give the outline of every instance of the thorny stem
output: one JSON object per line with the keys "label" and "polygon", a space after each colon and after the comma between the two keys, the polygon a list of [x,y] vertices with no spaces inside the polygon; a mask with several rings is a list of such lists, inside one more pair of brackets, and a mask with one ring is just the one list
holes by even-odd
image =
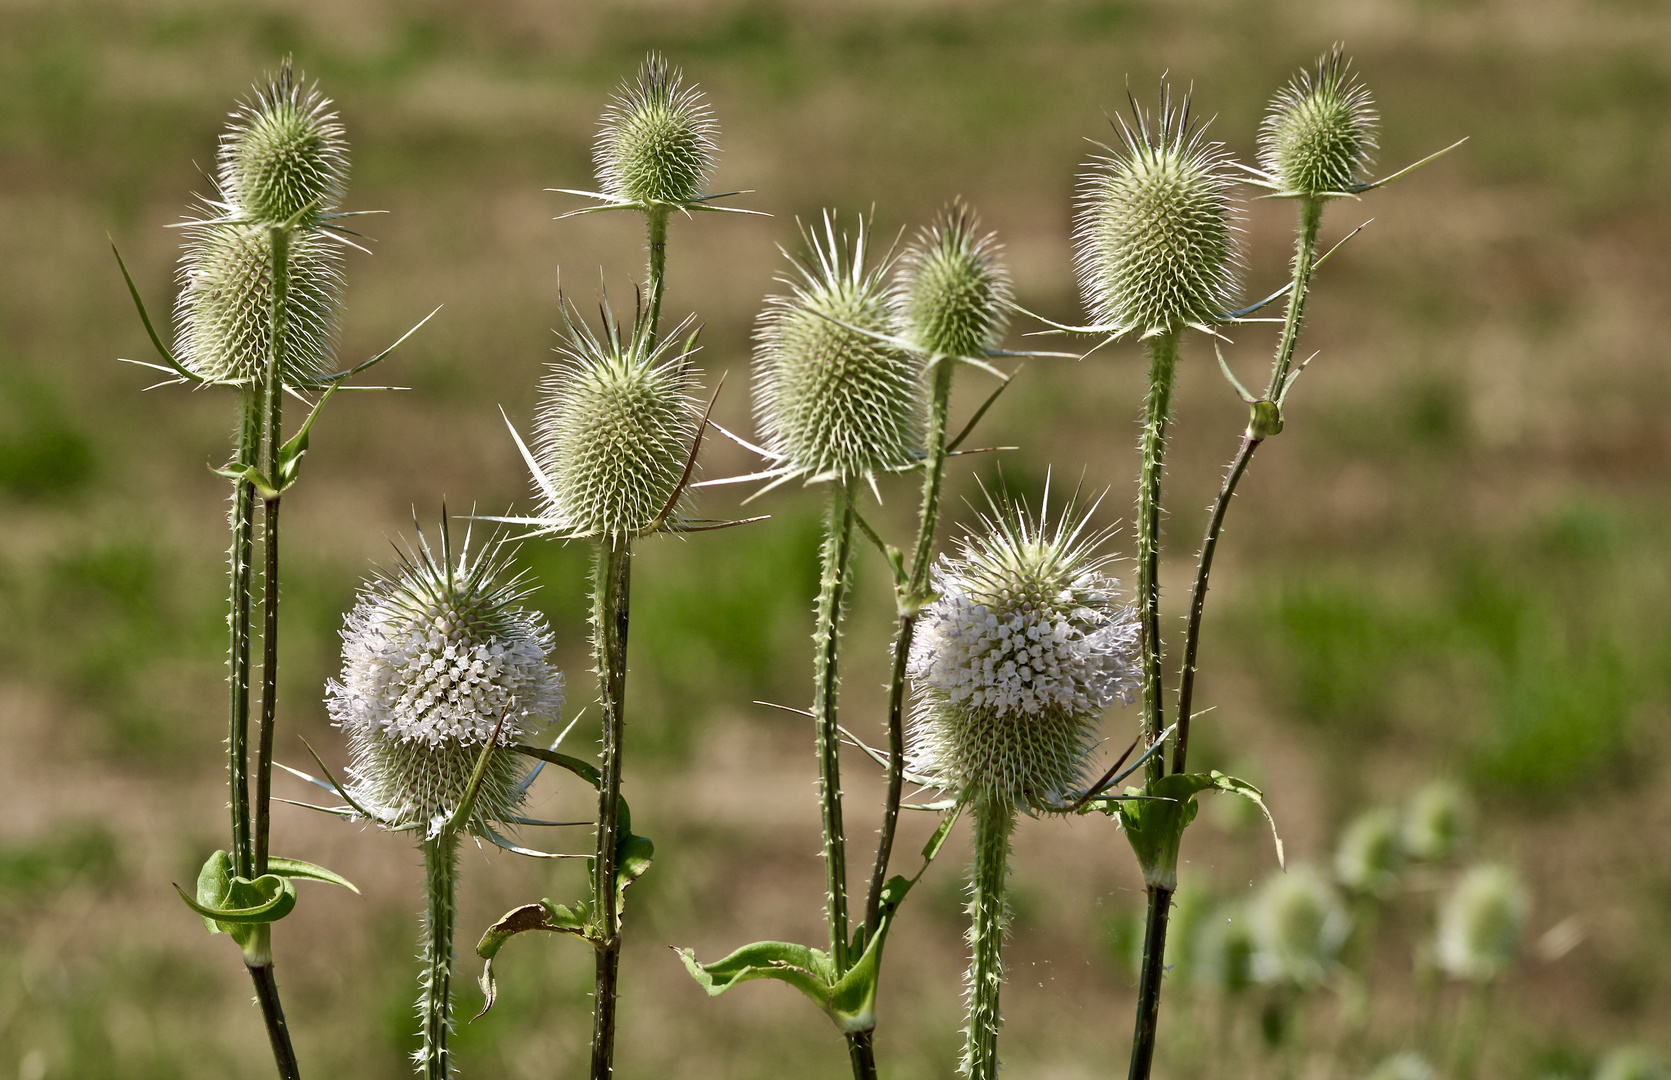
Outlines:
{"label": "thorny stem", "polygon": [[[280,1077],[284,1080],[299,1080],[299,1068],[291,1042],[287,1025],[279,998],[276,980],[270,960],[266,963],[246,967],[253,981],[258,1002],[265,1016],[276,1018],[276,1023],[269,1022],[268,1027],[271,1047]],[[270,927],[262,927],[262,933],[270,932]]]}
{"label": "thorny stem", "polygon": [[965,1051],[960,1071],[971,1080],[994,1080],[998,1072],[997,1036],[1001,1020],[999,1003],[1003,974],[1001,950],[1008,923],[1006,884],[1011,835],[1015,822],[1015,807],[1005,800],[988,798],[976,803],[974,830],[975,857],[968,910],[972,922],[967,936],[971,949],[968,992],[969,1007]]}
{"label": "thorny stem", "polygon": [[667,227],[670,210],[662,205],[646,211],[649,287],[650,291],[647,345],[652,351],[658,335],[660,314],[664,289]]}
{"label": "thorny stem", "polygon": [[[229,557],[230,568],[229,727],[228,741],[232,850],[236,876],[254,878],[248,776],[248,730],[250,706],[251,598],[254,521],[254,485],[249,479],[236,480],[231,524],[233,536]],[[254,388],[247,386],[241,389],[238,455],[234,467],[248,467],[259,453],[261,420]]]}
{"label": "thorny stem", "polygon": [[1173,890],[1153,884],[1148,889],[1145,935],[1139,982],[1137,1012],[1128,1080],[1147,1080],[1150,1074],[1157,1037],[1161,985],[1164,972],[1165,940]]}
{"label": "thorny stem", "polygon": [[877,1080],[877,1072],[874,1051],[874,1031],[848,1033],[846,1037],[855,1080]]}
{"label": "thorny stem", "polygon": [[[1168,333],[1150,339],[1151,365],[1141,446],[1142,456],[1138,517],[1138,594],[1142,658],[1143,720],[1146,746],[1155,745],[1165,728],[1161,680],[1161,640],[1160,636],[1158,564],[1162,478],[1172,391],[1179,350],[1177,333]],[[1146,778],[1151,785],[1165,774],[1165,762],[1162,754],[1154,754],[1146,765]]]}
{"label": "thorny stem", "polygon": [[425,863],[427,905],[424,924],[422,989],[419,1006],[422,1023],[422,1046],[417,1056],[421,1076],[426,1080],[447,1080],[451,1075],[451,1056],[448,1043],[452,1028],[451,985],[454,957],[454,934],[458,833],[447,829],[439,836],[422,844]]}
{"label": "thorny stem", "polygon": [[629,540],[605,538],[598,542],[595,565],[593,621],[594,653],[603,707],[597,840],[593,879],[593,909],[598,931],[591,1072],[592,1080],[607,1080],[612,1076],[617,1003],[621,929],[617,887],[627,642],[629,618],[631,553]]}
{"label": "thorny stem", "polygon": [[844,486],[833,486],[822,550],[820,592],[817,600],[815,630],[815,678],[813,711],[815,723],[826,881],[826,901],[831,956],[839,978],[849,968],[845,846],[839,770],[839,736],[837,712],[839,626],[848,583],[854,519],[851,484],[843,481]]}

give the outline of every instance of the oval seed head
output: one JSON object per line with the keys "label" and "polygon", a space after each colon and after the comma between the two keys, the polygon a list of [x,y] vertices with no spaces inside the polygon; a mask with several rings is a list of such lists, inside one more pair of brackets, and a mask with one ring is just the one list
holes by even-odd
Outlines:
{"label": "oval seed head", "polygon": [[1396,883],[1402,855],[1397,815],[1389,808],[1375,808],[1364,813],[1350,823],[1343,832],[1334,860],[1336,879],[1354,893],[1378,897],[1386,895]]}
{"label": "oval seed head", "polygon": [[[342,680],[328,683],[327,706],[333,722],[347,732],[350,747],[349,792],[386,827],[417,825],[432,838],[463,802],[479,754],[498,726],[496,745],[507,748],[556,719],[563,702],[563,676],[546,659],[554,641],[543,617],[516,605],[528,593],[518,577],[504,578],[511,552],[494,542],[472,561],[466,549],[453,564],[445,527],[439,561],[420,534],[418,550],[402,554],[402,568],[366,584],[344,622]],[[529,770],[524,757],[508,750],[494,751],[468,825],[475,833],[507,820],[521,800],[518,785]]]}
{"label": "oval seed head", "polygon": [[887,266],[866,269],[866,233],[862,223],[850,245],[846,236],[838,238],[831,214],[825,213],[822,230],[805,235],[814,260],[795,264],[796,277],[786,280],[792,294],[769,298],[756,328],[756,416],[766,447],[787,474],[844,481],[908,466],[922,454],[924,402],[920,360],[865,333],[890,334],[893,330],[889,300],[881,278]]}
{"label": "oval seed head", "polygon": [[1297,866],[1268,878],[1251,904],[1250,919],[1255,942],[1254,971],[1257,979],[1268,984],[1286,983],[1306,988],[1321,982],[1332,969],[1350,928],[1350,918],[1334,889],[1324,877],[1309,866]]}
{"label": "oval seed head", "polygon": [[[221,383],[251,382],[263,374],[269,361],[272,291],[272,229],[243,222],[210,221],[190,224],[178,274],[181,288],[176,301],[176,354],[183,367],[207,381]],[[296,230],[290,234],[284,352],[280,362],[283,383],[303,386],[333,370],[342,281],[341,247],[336,240],[320,230]]]}
{"label": "oval seed head", "polygon": [[603,116],[593,152],[602,193],[622,203],[677,204],[698,200],[715,162],[717,125],[699,90],[682,86],[682,75],[659,54],[651,52],[640,69],[635,86],[623,86]]}
{"label": "oval seed head", "polygon": [[1608,1053],[1598,1065],[1593,1080],[1671,1080],[1671,1067],[1651,1051],[1642,1046],[1620,1046]]}
{"label": "oval seed head", "polygon": [[1377,115],[1369,92],[1352,71],[1339,42],[1309,70],[1303,70],[1275,96],[1260,129],[1258,144],[1259,163],[1284,194],[1316,198],[1349,193],[1360,187],[1376,146]]}
{"label": "oval seed head", "polygon": [[1128,705],[1139,686],[1136,613],[1118,602],[1118,582],[1101,572],[1109,560],[1096,552],[1107,533],[1087,534],[1088,514],[1068,510],[1053,527],[1008,503],[995,503],[981,534],[963,539],[956,558],[941,558],[932,572],[938,598],[921,611],[907,667],[917,695],[908,748],[914,769],[964,797],[1046,808],[1082,784],[1100,713],[1115,700]]}
{"label": "oval seed head", "polygon": [[1399,1051],[1385,1058],[1368,1073],[1365,1080],[1438,1080],[1438,1075],[1430,1063],[1419,1053],[1412,1051]]}
{"label": "oval seed head", "polygon": [[1117,122],[1121,145],[1095,161],[1080,182],[1075,265],[1082,297],[1095,323],[1114,333],[1136,332],[1148,337],[1221,322],[1233,304],[1237,287],[1238,258],[1230,195],[1232,181],[1223,144],[1205,141],[1202,129],[1190,123],[1188,98],[1180,109],[1172,109],[1169,89],[1163,85],[1159,115],[1151,118],[1133,105],[1134,125]]}
{"label": "oval seed head", "polygon": [[1515,872],[1503,866],[1486,864],[1472,867],[1461,878],[1443,904],[1439,914],[1435,958],[1442,969],[1454,977],[1482,982],[1491,980],[1518,956],[1519,940],[1527,914],[1528,900]]}
{"label": "oval seed head", "polygon": [[306,209],[305,219],[312,220],[336,208],[344,192],[348,170],[347,143],[330,101],[313,88],[300,86],[287,59],[277,75],[232,113],[232,123],[222,136],[219,154],[220,187],[238,216],[265,226],[284,224]]}
{"label": "oval seed head", "polygon": [[650,345],[647,320],[637,320],[626,341],[606,303],[603,310],[604,334],[595,336],[569,307],[564,308],[568,336],[542,385],[536,420],[535,458],[547,482],[538,486],[545,502],[544,515],[566,535],[626,539],[657,525],[656,518],[669,505],[681,480],[696,433],[697,415],[691,392],[694,379],[687,353],[670,348],[683,326]]}
{"label": "oval seed head", "polygon": [[980,357],[999,346],[1006,327],[1013,293],[1007,267],[1000,261],[1002,250],[993,233],[979,235],[979,218],[962,202],[954,202],[934,225],[923,230],[901,258],[893,292],[902,335],[922,352],[951,357]]}
{"label": "oval seed head", "polygon": [[1450,857],[1467,844],[1472,826],[1473,812],[1466,793],[1453,782],[1437,779],[1415,792],[1406,811],[1403,829],[1403,847],[1413,857],[1427,861],[1440,861]]}
{"label": "oval seed head", "polygon": [[1255,945],[1247,917],[1239,904],[1217,909],[1203,924],[1196,936],[1194,981],[1199,985],[1209,986],[1226,996],[1239,994],[1253,984],[1253,958]]}

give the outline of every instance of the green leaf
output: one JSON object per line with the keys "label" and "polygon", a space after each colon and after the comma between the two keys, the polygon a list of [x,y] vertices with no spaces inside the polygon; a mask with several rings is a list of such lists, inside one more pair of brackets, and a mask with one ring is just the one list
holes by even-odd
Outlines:
{"label": "green leaf", "polygon": [[800,990],[841,1025],[842,1021],[831,1010],[835,966],[827,953],[797,944],[764,940],[745,946],[719,961],[705,965],[697,961],[692,950],[680,950],[679,954],[693,978],[713,997],[736,985],[763,978],[781,980]]}
{"label": "green leaf", "polygon": [[[207,907],[218,908],[224,904],[231,885],[233,867],[229,853],[224,850],[218,850],[210,856],[201,869],[197,881],[196,894],[197,902]],[[214,934],[227,932],[215,921],[204,915],[203,922],[209,933]]]}
{"label": "green leaf", "polygon": [[1253,802],[1264,815],[1271,829],[1279,865],[1282,869],[1286,870],[1284,844],[1277,830],[1272,814],[1263,799],[1261,790],[1245,781],[1214,770],[1209,774],[1213,781],[1213,787],[1220,792],[1238,795]]}
{"label": "green leaf", "polygon": [[299,471],[300,460],[307,451],[311,429],[325,404],[334,394],[341,384],[332,382],[311,410],[304,423],[294,436],[280,447],[276,471],[279,491],[287,490],[296,481]]}
{"label": "green leaf", "polygon": [[596,767],[580,759],[564,754],[524,744],[518,744],[510,749],[562,767],[584,779],[596,789],[602,782],[601,774]]}
{"label": "green leaf", "polygon": [[[268,862],[269,873],[292,879],[312,880],[339,885],[358,895],[361,891],[347,879],[327,869],[311,863],[300,860],[276,857],[269,857]],[[202,899],[201,881],[200,877],[199,899]]]}
{"label": "green leaf", "polygon": [[1142,791],[1128,788],[1128,794],[1143,797],[1113,802],[1122,827],[1143,871],[1147,886],[1175,890],[1177,886],[1177,863],[1182,835],[1200,809],[1194,795],[1215,785],[1209,774],[1174,774],[1159,779]]}
{"label": "green leaf", "polygon": [[589,931],[587,906],[583,900],[571,909],[543,898],[539,903],[523,905],[508,912],[485,931],[476,948],[477,953],[485,961],[480,983],[484,996],[483,1008],[471,1020],[478,1019],[490,1010],[496,999],[496,984],[492,966],[494,957],[505,942],[520,933],[537,930],[569,934],[595,941]]}
{"label": "green leaf", "polygon": [[[632,834],[623,828],[617,847],[617,912],[623,909],[623,897],[625,890],[649,869],[654,855],[654,843],[647,838]],[[623,813],[623,825],[626,818]]]}
{"label": "green leaf", "polygon": [[[270,923],[283,918],[294,908],[296,897],[294,886],[287,878],[274,874],[267,874],[252,880],[230,876],[227,892],[215,903],[201,903],[175,884],[176,889],[187,904],[207,920],[215,920],[222,932],[232,933],[232,926]],[[200,887],[204,879],[200,876]]]}

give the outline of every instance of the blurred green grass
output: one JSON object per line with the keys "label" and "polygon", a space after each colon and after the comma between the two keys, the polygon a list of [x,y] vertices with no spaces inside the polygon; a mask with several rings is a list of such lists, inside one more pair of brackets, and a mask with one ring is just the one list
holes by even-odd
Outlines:
{"label": "blurred green grass", "polygon": [[[378,256],[351,260],[344,355],[370,354],[439,302],[448,306],[387,368],[411,392],[339,401],[322,423],[286,520],[283,723],[332,755],[318,691],[336,664],[336,629],[364,572],[441,503],[501,508],[527,491],[495,406],[523,422],[550,339],[558,285],[589,298],[599,264],[613,290],[639,272],[641,238],[622,220],[547,221],[569,205],[539,189],[590,184],[589,139],[608,94],[650,47],[664,50],[707,90],[723,127],[719,188],[745,187],[774,221],[677,223],[669,302],[706,320],[704,367],[731,373],[718,419],[746,432],[748,328],[801,215],[870,212],[887,235],[963,193],[1008,243],[1024,305],[1062,319],[1077,317],[1067,259],[1073,176],[1130,85],[1142,101],[1163,71],[1194,86],[1196,109],[1244,159],[1266,97],[1295,67],[1344,36],[1381,104],[1387,167],[1468,135],[1467,147],[1380,195],[1330,210],[1331,235],[1376,218],[1320,279],[1306,343],[1324,352],[1296,392],[1287,433],[1262,452],[1231,519],[1209,617],[1199,763],[1257,771],[1297,851],[1325,842],[1328,820],[1440,771],[1465,776],[1484,796],[1494,842],[1524,860],[1543,926],[1585,910],[1591,937],[1561,964],[1527,971],[1495,1071],[1523,1076],[1652,1028],[1671,1006],[1671,894],[1652,868],[1671,860],[1665,724],[1671,705],[1671,592],[1663,539],[1671,522],[1671,370],[1662,341],[1671,248],[1671,25],[1653,4],[1387,0],[1327,10],[1295,2],[660,3],[656,4],[16,2],[0,7],[0,745],[8,759],[0,847],[0,1080],[44,1061],[45,1077],[260,1076],[267,1067],[234,958],[179,911],[167,888],[215,845],[222,818],[224,496],[205,466],[225,459],[232,407],[214,394],[140,390],[145,346],[104,239],[117,239],[155,313],[167,310],[177,221],[231,102],[286,52],[340,104],[355,150],[350,203],[395,211],[370,225]],[[751,936],[816,936],[816,870],[812,826],[810,753],[799,727],[748,702],[805,703],[819,493],[763,499],[768,523],[644,546],[634,587],[632,749],[662,862],[634,893],[640,940],[624,1075],[841,1076],[839,1046],[820,1017],[786,994],[700,1000],[660,950],[668,942],[724,950]],[[358,908],[312,893],[278,936],[294,1023],[314,1073],[399,1077],[409,1037],[416,876],[400,844],[284,817],[285,842],[354,857],[381,889]],[[1093,904],[1133,886],[1119,837],[1090,823],[1041,835],[1016,956],[1084,965],[1081,981],[1008,996],[1016,1074],[1099,1075],[1121,1047],[1130,982]],[[1114,486],[1101,515],[1128,518],[1140,366],[1114,350],[1078,365],[1032,362],[992,413],[980,441],[1022,448],[1001,458],[1008,487]],[[588,958],[564,942],[531,942],[504,964],[502,1004],[459,1039],[467,1074],[541,1075],[584,1058]],[[892,949],[883,1049],[899,1077],[944,1075],[955,1052],[959,960],[957,858]],[[1199,347],[1187,356],[1169,491],[1167,596],[1181,602],[1188,556],[1243,418]],[[522,549],[555,626],[575,708],[588,701],[586,549],[541,543]],[[857,727],[873,729],[890,615],[879,567],[863,566],[845,698]],[[466,871],[475,925],[532,896],[578,888],[571,874],[476,860]],[[1196,863],[1235,885],[1269,857],[1255,832],[1192,832]],[[1249,210],[1250,290],[1281,277],[1287,208],[1259,203]],[[915,502],[908,482],[887,486],[878,524],[902,533]],[[1249,329],[1226,354],[1239,371],[1257,371],[1267,345]],[[980,497],[967,468],[954,477],[951,512],[965,522]],[[742,454],[715,445],[706,474],[748,469]]]}

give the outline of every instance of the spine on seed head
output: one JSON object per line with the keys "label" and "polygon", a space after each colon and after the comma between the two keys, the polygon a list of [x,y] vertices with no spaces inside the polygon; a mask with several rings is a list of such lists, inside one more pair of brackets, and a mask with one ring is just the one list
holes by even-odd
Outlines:
{"label": "spine on seed head", "polygon": [[1360,187],[1375,150],[1378,117],[1369,91],[1358,79],[1338,42],[1309,69],[1303,70],[1274,97],[1260,130],[1258,144],[1259,163],[1284,194],[1314,199],[1350,193]]}
{"label": "spine on seed head", "polygon": [[623,86],[602,119],[593,154],[602,193],[620,202],[643,205],[688,203],[700,198],[717,156],[717,126],[700,91],[683,86],[681,73],[659,54],[651,52],[641,67],[635,85]]}

